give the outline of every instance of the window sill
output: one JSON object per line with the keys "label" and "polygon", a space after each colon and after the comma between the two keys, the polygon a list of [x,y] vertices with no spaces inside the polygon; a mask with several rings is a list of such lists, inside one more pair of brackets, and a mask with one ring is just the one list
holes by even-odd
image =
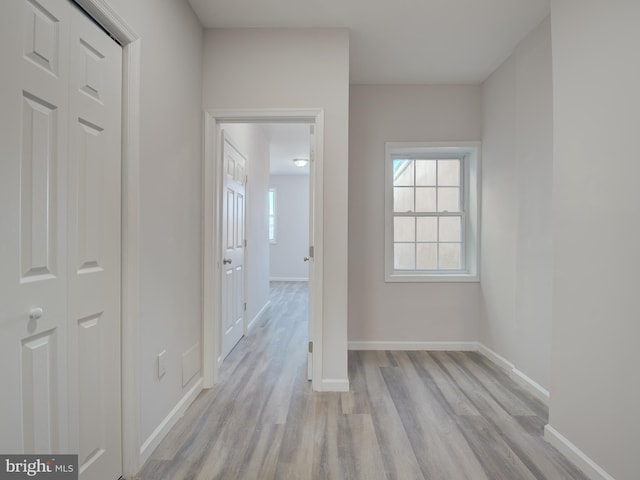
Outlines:
{"label": "window sill", "polygon": [[398,274],[385,275],[385,282],[388,283],[479,283],[480,281],[479,275],[475,274],[459,273],[454,273],[450,274],[418,274],[414,275]]}

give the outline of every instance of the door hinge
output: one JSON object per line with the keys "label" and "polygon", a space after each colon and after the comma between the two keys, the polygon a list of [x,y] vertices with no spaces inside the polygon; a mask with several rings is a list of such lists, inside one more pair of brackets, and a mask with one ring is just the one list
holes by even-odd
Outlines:
{"label": "door hinge", "polygon": [[314,246],[310,246],[309,249],[309,256],[310,258],[314,258]]}
{"label": "door hinge", "polygon": [[308,343],[308,351],[309,353],[313,353],[313,343],[314,342],[310,341]]}
{"label": "door hinge", "polygon": [[245,238],[244,243],[244,247],[247,247],[247,241]]}
{"label": "door hinge", "polygon": [[245,312],[247,309],[247,304],[245,301],[243,306],[244,310]]}

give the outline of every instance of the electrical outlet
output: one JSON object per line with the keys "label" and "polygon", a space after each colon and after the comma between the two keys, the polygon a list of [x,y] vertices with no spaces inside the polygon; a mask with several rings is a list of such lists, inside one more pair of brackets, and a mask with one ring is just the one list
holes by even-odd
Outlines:
{"label": "electrical outlet", "polygon": [[158,374],[158,378],[162,378],[165,375],[166,371],[166,350],[164,350],[158,354],[157,360]]}

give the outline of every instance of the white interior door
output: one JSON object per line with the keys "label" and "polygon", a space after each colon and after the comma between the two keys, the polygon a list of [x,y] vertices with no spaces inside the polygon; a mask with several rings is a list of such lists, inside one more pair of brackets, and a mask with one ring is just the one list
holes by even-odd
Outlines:
{"label": "white interior door", "polygon": [[225,358],[244,334],[245,297],[244,293],[245,279],[244,257],[245,243],[245,218],[246,200],[245,193],[247,160],[223,131],[222,136],[222,170],[222,190],[223,194],[221,218],[222,226],[221,279],[222,301],[222,332],[221,359]]}
{"label": "white interior door", "polygon": [[68,247],[68,273],[69,277],[68,306],[70,419],[72,431],[71,451],[78,452],[80,477],[87,480],[119,477],[121,466],[120,294],[121,190],[121,48],[77,9],[73,9],[71,26],[69,124]]}
{"label": "white interior door", "polygon": [[3,67],[2,108],[0,115],[0,297],[0,383],[4,388],[0,413],[0,451],[8,453],[78,453],[82,479],[115,479],[121,474],[120,353],[120,167],[121,49],[67,0],[25,0],[0,3],[0,60]]}
{"label": "white interior door", "polygon": [[1,2],[0,11],[0,42],[2,71],[0,145],[0,232],[0,384],[3,388],[0,412],[0,451],[8,453],[42,453],[68,450],[67,381],[67,301],[67,172],[69,7],[64,0],[51,0],[38,4],[22,1]]}

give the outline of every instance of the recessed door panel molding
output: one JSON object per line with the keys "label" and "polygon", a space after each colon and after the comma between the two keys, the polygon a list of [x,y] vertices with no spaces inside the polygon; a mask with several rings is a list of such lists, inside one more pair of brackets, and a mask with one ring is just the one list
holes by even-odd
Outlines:
{"label": "recessed door panel molding", "polygon": [[24,453],[34,454],[44,452],[55,452],[59,447],[57,440],[59,433],[57,415],[57,370],[58,352],[56,346],[56,330],[50,330],[22,340],[21,368],[22,372],[22,403],[23,447]]}
{"label": "recessed door panel molding", "polygon": [[244,185],[245,181],[245,166],[244,162],[239,159],[240,160],[236,162],[236,166],[234,178],[235,181],[243,185]]}
{"label": "recessed door panel molding", "polygon": [[59,24],[60,20],[42,4],[52,2],[44,2],[40,3],[34,0],[26,0],[24,3],[24,34],[23,41],[24,55],[27,59],[45,70],[55,76],[58,76],[59,55],[60,39]]}
{"label": "recessed door panel molding", "polygon": [[226,235],[226,250],[229,251],[233,250],[235,245],[234,237],[235,231],[235,224],[234,222],[235,218],[234,214],[235,194],[234,190],[230,189],[227,189],[226,194],[226,214],[224,218]]}
{"label": "recessed door panel molding", "polygon": [[235,284],[234,279],[234,272],[232,268],[224,270],[223,279],[223,290],[224,294],[222,307],[224,316],[224,325],[223,323],[224,334],[227,335],[231,332],[234,324],[234,310],[233,312],[234,305],[233,301]]}
{"label": "recessed door panel molding", "polygon": [[58,131],[58,118],[56,106],[27,92],[23,92],[21,143],[22,147],[21,168],[20,237],[22,283],[54,277],[58,262],[56,244],[58,229],[56,205],[58,201],[57,177],[58,153],[56,148]]}
{"label": "recessed door panel molding", "polygon": [[82,319],[77,322],[77,342],[78,356],[74,368],[76,369],[79,383],[83,387],[79,389],[80,402],[79,421],[79,467],[81,473],[85,470],[105,452],[105,423],[109,417],[104,408],[104,393],[102,389],[102,378],[104,374],[101,361],[103,346],[101,342],[102,312]]}
{"label": "recessed door panel molding", "polygon": [[93,272],[101,269],[100,262],[102,243],[101,223],[103,222],[103,186],[105,159],[105,151],[102,133],[104,129],[84,119],[80,118],[76,127],[79,132],[78,139],[81,144],[78,150],[80,154],[77,159],[78,175],[78,236],[78,274]]}
{"label": "recessed door panel molding", "polygon": [[244,214],[245,210],[244,197],[241,193],[236,196],[235,229],[236,227],[235,244],[235,248],[242,248],[244,240],[244,227],[245,229]]}
{"label": "recessed door panel molding", "polygon": [[80,37],[81,52],[81,69],[84,73],[84,77],[81,82],[80,91],[102,104],[101,97],[101,73],[103,66],[105,56],[86,40]]}
{"label": "recessed door panel molding", "polygon": [[244,315],[244,286],[245,282],[243,266],[239,266],[234,269],[234,278],[235,282],[234,289],[234,299],[235,303],[234,310],[234,321],[233,319],[234,326],[241,330],[243,329],[242,323]]}

